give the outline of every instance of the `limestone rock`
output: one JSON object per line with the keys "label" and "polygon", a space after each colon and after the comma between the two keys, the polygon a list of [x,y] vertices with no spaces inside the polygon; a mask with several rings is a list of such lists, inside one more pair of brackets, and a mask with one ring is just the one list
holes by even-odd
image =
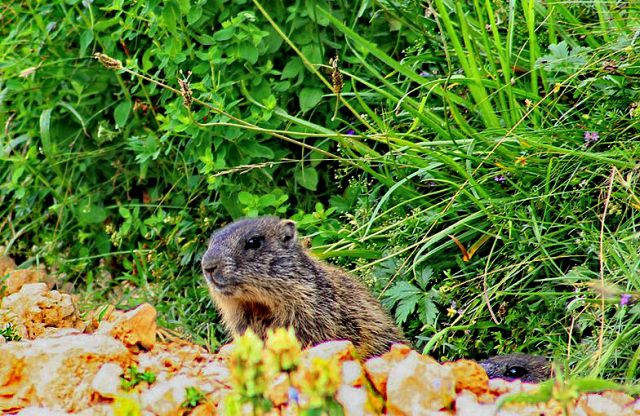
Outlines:
{"label": "limestone rock", "polygon": [[357,387],[363,386],[366,380],[363,368],[359,361],[353,360],[343,361],[341,371],[342,383],[346,385]]}
{"label": "limestone rock", "polygon": [[201,387],[202,381],[194,378],[183,375],[178,375],[164,382],[156,382],[147,390],[143,391],[140,395],[140,401],[143,409],[160,415],[178,415],[181,405],[186,400],[186,391],[187,387]]}
{"label": "limestone rock", "polygon": [[93,380],[104,363],[111,362],[126,368],[130,362],[130,355],[126,348],[118,341],[106,336],[82,334],[56,338],[41,338],[31,341],[25,341],[0,345],[0,383],[0,411],[16,410],[35,404],[58,410],[77,411],[87,408],[90,404]]}
{"label": "limestone rock", "polygon": [[16,264],[13,259],[7,256],[0,256],[0,278],[4,277],[6,275],[12,271],[16,269]]}
{"label": "limestone rock", "polygon": [[455,381],[453,370],[449,367],[435,363],[429,358],[412,351],[406,358],[394,366],[389,373],[387,384],[387,410],[390,415],[426,414],[431,411],[438,411],[444,408],[448,408],[455,400]]}
{"label": "limestone rock", "polygon": [[481,395],[488,392],[488,388],[489,378],[486,372],[482,366],[476,362],[471,360],[460,360],[444,364],[452,369],[456,382],[455,388],[457,393],[467,389],[477,395]]}
{"label": "limestone rock", "polygon": [[403,344],[393,344],[390,351],[378,357],[374,357],[368,360],[364,364],[364,368],[367,376],[376,390],[384,397],[386,397],[387,379],[390,371],[396,364],[405,359],[408,354],[412,351],[409,347]]}
{"label": "limestone rock", "polygon": [[375,415],[375,414],[368,404],[368,396],[365,389],[342,384],[339,388],[335,399],[343,406],[344,410],[345,416],[354,416]]}
{"label": "limestone rock", "polygon": [[123,374],[123,370],[117,363],[106,363],[102,365],[92,381],[91,386],[94,391],[103,397],[110,398],[116,396],[121,391],[121,375]]}
{"label": "limestone rock", "polygon": [[16,327],[16,332],[24,338],[31,339],[53,332],[60,328],[74,328],[83,329],[84,327],[73,299],[70,295],[61,293],[57,291],[49,291],[46,283],[33,283],[22,286],[19,292],[10,295],[2,299],[0,306],[0,325],[11,323]]}
{"label": "limestone rock", "polygon": [[355,346],[349,341],[341,340],[339,341],[330,341],[321,343],[306,350],[303,355],[303,359],[305,362],[309,362],[314,358],[320,358],[325,360],[329,360],[336,356],[339,361],[350,360],[354,359],[356,356]]}
{"label": "limestone rock", "polygon": [[573,412],[574,416],[607,416],[611,415],[628,416],[637,415],[632,406],[633,399],[621,393],[621,395],[626,396],[624,400],[620,400],[619,396],[617,397],[606,393],[604,394],[588,394],[583,396],[579,399]]}
{"label": "limestone rock", "polygon": [[100,323],[96,334],[107,334],[119,340],[133,352],[139,352],[141,348],[148,350],[152,348],[156,340],[156,317],[157,313],[154,307],[147,303],[145,303],[125,313],[112,314],[109,320],[105,320]]}
{"label": "limestone rock", "polygon": [[[3,281],[4,287],[4,295],[10,295],[19,292],[24,285],[45,281],[46,275],[44,271],[31,269],[21,269],[19,270],[13,270],[8,273],[8,277]],[[2,268],[1,264],[0,268]]]}

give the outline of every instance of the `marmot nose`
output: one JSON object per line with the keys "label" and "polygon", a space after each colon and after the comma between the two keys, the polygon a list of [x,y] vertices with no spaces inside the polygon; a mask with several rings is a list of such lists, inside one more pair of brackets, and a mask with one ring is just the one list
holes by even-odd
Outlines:
{"label": "marmot nose", "polygon": [[216,265],[203,265],[203,272],[207,280],[212,281],[214,273],[219,269]]}

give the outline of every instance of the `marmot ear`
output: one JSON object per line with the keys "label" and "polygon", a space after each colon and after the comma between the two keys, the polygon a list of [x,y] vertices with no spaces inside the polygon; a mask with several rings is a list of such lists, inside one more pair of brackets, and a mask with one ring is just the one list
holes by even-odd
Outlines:
{"label": "marmot ear", "polygon": [[284,220],[282,223],[282,229],[283,231],[281,235],[282,242],[285,247],[292,247],[296,242],[296,225],[294,221],[288,220]]}

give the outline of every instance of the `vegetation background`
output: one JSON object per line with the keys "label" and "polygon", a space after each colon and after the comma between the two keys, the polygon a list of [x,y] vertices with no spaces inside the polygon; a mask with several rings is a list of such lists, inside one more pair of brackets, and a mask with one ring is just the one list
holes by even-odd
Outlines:
{"label": "vegetation background", "polygon": [[[310,0],[282,1],[158,0],[131,2],[120,0],[3,1],[0,7],[0,238],[6,252],[26,265],[42,264],[59,275],[59,284],[79,294],[86,309],[112,302],[123,308],[147,301],[158,307],[163,323],[214,349],[227,339],[201,279],[198,264],[211,231],[237,217],[274,214],[295,219],[318,255],[360,275],[387,306],[418,349],[443,360],[521,351],[554,356],[580,374],[633,382],[640,376],[640,215],[640,5],[630,1],[341,1]],[[121,62],[102,59],[110,69],[93,57],[98,52]]]}

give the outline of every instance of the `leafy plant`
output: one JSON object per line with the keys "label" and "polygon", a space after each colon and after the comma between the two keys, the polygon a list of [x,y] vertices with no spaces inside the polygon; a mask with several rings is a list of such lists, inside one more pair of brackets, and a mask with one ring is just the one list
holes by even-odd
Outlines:
{"label": "leafy plant", "polygon": [[125,391],[129,391],[135,387],[139,384],[143,382],[150,384],[154,383],[156,379],[155,373],[148,371],[142,372],[138,370],[137,366],[131,365],[127,371],[129,373],[121,378],[121,383],[122,387]]}
{"label": "leafy plant", "polygon": [[16,328],[10,323],[0,330],[0,336],[1,336],[7,341],[19,341],[23,338],[16,332]]}
{"label": "leafy plant", "polygon": [[187,387],[185,390],[186,397],[184,402],[181,405],[181,407],[186,408],[194,408],[206,400],[206,396],[201,390],[196,387]]}

